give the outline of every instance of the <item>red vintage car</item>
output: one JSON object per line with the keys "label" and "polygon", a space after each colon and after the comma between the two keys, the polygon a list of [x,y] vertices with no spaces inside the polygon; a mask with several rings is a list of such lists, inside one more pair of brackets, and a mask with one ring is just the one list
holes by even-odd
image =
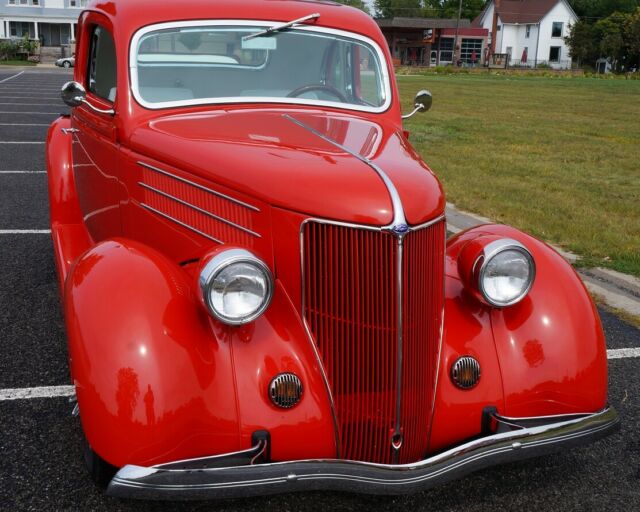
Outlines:
{"label": "red vintage car", "polygon": [[[619,417],[607,403],[607,366],[605,342],[597,311],[575,272],[553,249],[533,237],[505,225],[483,225],[447,239],[444,194],[438,179],[411,146],[403,127],[399,96],[387,43],[374,21],[363,12],[327,1],[291,0],[93,1],[80,16],[75,80],[63,86],[62,97],[73,109],[51,125],[47,143],[51,228],[68,336],[70,366],[86,441],[85,458],[92,476],[119,497],[178,499],[244,496],[316,489],[392,494],[418,491],[490,465],[534,456],[599,439],[617,429]],[[415,112],[429,109],[431,97],[425,91],[417,96]]]}

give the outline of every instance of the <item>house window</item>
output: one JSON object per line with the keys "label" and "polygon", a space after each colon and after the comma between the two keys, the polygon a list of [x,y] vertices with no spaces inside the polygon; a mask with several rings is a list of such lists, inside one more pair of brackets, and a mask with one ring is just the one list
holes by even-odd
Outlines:
{"label": "house window", "polygon": [[553,22],[552,27],[552,37],[562,37],[563,26],[563,22]]}
{"label": "house window", "polygon": [[91,44],[88,77],[88,89],[98,96],[109,101],[114,101],[116,89],[116,62],[115,47],[113,39],[110,33],[104,28],[97,26],[94,30],[91,40]]}
{"label": "house window", "polygon": [[15,37],[22,38],[26,36],[32,39],[35,38],[35,24],[28,22],[15,22],[11,21],[9,24],[9,32],[11,37]]}
{"label": "house window", "polygon": [[554,47],[550,47],[549,60],[549,62],[552,62],[556,63],[560,61],[561,53],[561,47],[556,46]]}
{"label": "house window", "polygon": [[69,0],[69,6],[72,7],[86,7],[87,1],[88,0]]}
{"label": "house window", "polygon": [[529,38],[530,36],[531,25],[529,24],[526,25],[525,38]]}

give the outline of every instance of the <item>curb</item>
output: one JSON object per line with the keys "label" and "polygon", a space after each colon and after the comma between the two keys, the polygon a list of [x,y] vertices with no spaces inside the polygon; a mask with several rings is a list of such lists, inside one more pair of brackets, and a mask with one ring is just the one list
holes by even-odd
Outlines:
{"label": "curb", "polygon": [[[608,306],[637,318],[640,322],[640,279],[632,276],[608,269],[600,268],[582,268],[576,270],[589,291]],[[491,219],[457,209],[453,203],[446,203],[447,229],[453,234],[482,224],[493,223]],[[581,258],[577,255],[564,250],[554,245],[548,244],[552,247],[572,265]]]}

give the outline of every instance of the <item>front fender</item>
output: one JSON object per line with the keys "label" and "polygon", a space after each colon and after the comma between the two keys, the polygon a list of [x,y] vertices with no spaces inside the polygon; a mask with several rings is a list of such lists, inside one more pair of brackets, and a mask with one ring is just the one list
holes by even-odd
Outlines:
{"label": "front fender", "polygon": [[511,227],[494,225],[479,228],[479,231],[489,231],[493,234],[514,239],[525,245],[534,257],[537,272],[534,285],[526,298],[514,307],[491,310],[491,322],[502,373],[505,398],[505,413],[511,416],[530,416],[593,412],[603,409],[607,401],[607,360],[605,339],[598,313],[588,292],[574,269],[552,248],[540,241]]}
{"label": "front fender", "polygon": [[[83,428],[91,447],[112,465],[139,464],[151,465],[174,460],[232,452],[250,447],[252,433],[258,430],[269,430],[271,437],[271,456],[275,460],[334,456],[335,438],[329,401],[324,388],[319,367],[295,310],[278,282],[272,303],[266,313],[253,323],[240,327],[229,327],[214,321],[199,303],[194,293],[193,280],[183,269],[153,249],[131,240],[115,239],[97,245],[83,255],[72,268],[66,283],[65,307],[72,375],[76,386]],[[273,375],[290,370],[299,375],[305,386],[302,402],[291,410],[278,409],[268,400],[268,386]]]}
{"label": "front fender", "polygon": [[[588,293],[573,268],[554,250],[542,242],[511,227],[500,225],[484,225],[458,234],[448,241],[446,254],[445,317],[443,344],[430,447],[432,452],[481,434],[482,411],[489,405],[505,416],[522,417],[594,412],[604,409],[607,399],[607,368],[605,340],[597,311]],[[485,235],[495,235],[520,241],[529,249],[535,259],[537,270],[535,282],[527,297],[517,305],[501,309],[490,307],[480,302],[464,285],[458,270],[458,254],[469,241]],[[482,374],[478,385],[470,390],[462,390],[453,385],[449,374],[456,358],[470,354],[481,363]]]}
{"label": "front fender", "polygon": [[85,227],[77,197],[72,158],[73,133],[68,131],[71,127],[70,118],[63,116],[54,121],[48,131],[46,145],[46,158],[51,235],[54,248],[54,260],[56,266],[60,291],[64,293],[64,285],[69,269],[78,256],[88,249],[92,243],[88,232]]}

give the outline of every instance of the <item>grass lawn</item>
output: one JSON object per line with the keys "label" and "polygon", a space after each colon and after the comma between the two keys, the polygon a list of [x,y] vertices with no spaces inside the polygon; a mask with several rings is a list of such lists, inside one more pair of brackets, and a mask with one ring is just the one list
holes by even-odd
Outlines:
{"label": "grass lawn", "polygon": [[5,61],[0,60],[0,65],[15,66],[36,66],[36,63],[30,62],[31,61],[19,60],[3,60]]}
{"label": "grass lawn", "polygon": [[428,114],[418,114],[404,124],[411,133],[410,140],[444,184],[448,199],[459,207],[517,227],[581,255],[584,265],[608,267],[640,277],[640,80],[603,80],[582,78],[512,77],[488,75],[451,75],[447,76],[398,76],[404,112],[409,112],[415,92],[424,88],[434,93],[433,109]]}

